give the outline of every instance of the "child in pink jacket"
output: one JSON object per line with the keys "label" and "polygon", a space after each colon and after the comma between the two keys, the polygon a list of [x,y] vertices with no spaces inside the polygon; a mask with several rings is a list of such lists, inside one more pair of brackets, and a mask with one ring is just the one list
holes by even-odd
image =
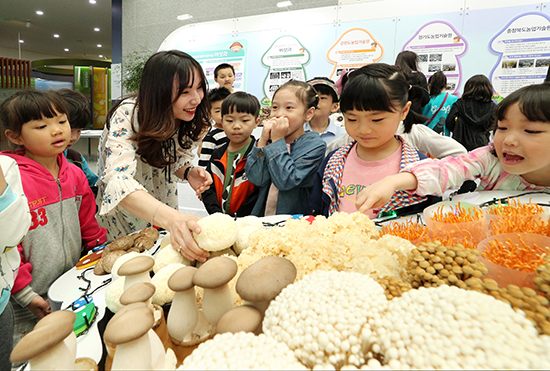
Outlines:
{"label": "child in pink jacket", "polygon": [[14,307],[15,317],[14,346],[23,335],[33,329],[35,323],[51,311],[47,298],[47,292],[52,283],[65,272],[75,266],[81,255],[83,249],[89,249],[106,242],[106,230],[99,227],[95,217],[95,200],[85,175],[82,170],[67,161],[63,154],[71,138],[71,128],[66,115],[67,110],[63,99],[55,92],[22,91],[16,93],[0,105],[0,120],[3,130],[10,141],[21,148],[3,153],[18,162],[24,192],[27,198],[32,220],[29,231],[18,247],[21,255],[21,264],[12,291],[12,303]]}

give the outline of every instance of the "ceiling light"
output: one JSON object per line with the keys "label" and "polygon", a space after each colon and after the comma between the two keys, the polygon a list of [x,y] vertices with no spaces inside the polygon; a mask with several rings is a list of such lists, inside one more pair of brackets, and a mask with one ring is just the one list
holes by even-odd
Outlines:
{"label": "ceiling light", "polygon": [[292,2],[290,1],[283,1],[278,3],[277,2],[277,7],[279,8],[283,8],[288,7],[292,5]]}
{"label": "ceiling light", "polygon": [[60,37],[59,34],[54,34],[54,36],[53,34],[54,38],[59,38]]}
{"label": "ceiling light", "polygon": [[38,10],[37,12],[36,10],[36,14],[39,15],[43,15],[44,14],[43,11]]}
{"label": "ceiling light", "polygon": [[99,32],[100,30],[100,29],[96,27],[95,29],[94,27],[94,31]]}
{"label": "ceiling light", "polygon": [[177,16],[177,20],[187,20],[193,18],[193,16],[189,14],[185,14]]}
{"label": "ceiling light", "polygon": [[103,46],[101,44],[97,44],[97,47],[101,48]]}
{"label": "ceiling light", "polygon": [[64,51],[68,52],[70,50],[67,48],[65,48]]}
{"label": "ceiling light", "polygon": [[89,0],[89,3],[92,4],[96,4],[96,0]]}
{"label": "ceiling light", "polygon": [[19,43],[24,43],[24,40],[21,40],[20,38]]}

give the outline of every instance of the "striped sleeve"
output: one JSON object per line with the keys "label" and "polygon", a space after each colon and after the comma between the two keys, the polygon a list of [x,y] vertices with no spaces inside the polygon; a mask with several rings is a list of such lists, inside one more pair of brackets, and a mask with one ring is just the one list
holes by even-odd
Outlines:
{"label": "striped sleeve", "polygon": [[206,168],[210,160],[211,156],[213,152],[216,148],[220,147],[228,141],[228,139],[223,130],[219,129],[214,129],[210,132],[203,138],[201,151],[199,159],[198,165],[204,168]]}

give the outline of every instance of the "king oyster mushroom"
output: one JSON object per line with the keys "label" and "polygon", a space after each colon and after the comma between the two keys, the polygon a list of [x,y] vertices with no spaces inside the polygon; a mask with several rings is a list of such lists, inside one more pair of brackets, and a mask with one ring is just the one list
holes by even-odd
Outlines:
{"label": "king oyster mushroom", "polygon": [[236,284],[236,290],[240,297],[245,300],[245,304],[253,305],[261,312],[263,316],[271,300],[275,298],[285,287],[294,282],[297,274],[296,266],[289,260],[281,257],[273,256],[268,256],[259,260],[244,270],[239,277]]}
{"label": "king oyster mushroom", "polygon": [[237,274],[238,267],[234,260],[226,257],[216,257],[209,260],[200,267],[195,273],[193,277],[193,283],[197,286],[204,288],[204,293],[202,301],[202,309],[206,317],[211,324],[215,326],[223,314],[233,308],[233,297],[231,292],[227,283]]}
{"label": "king oyster mushroom", "polygon": [[133,258],[122,264],[118,270],[117,274],[120,276],[125,276],[124,291],[136,283],[143,282],[151,282],[149,272],[154,265],[155,261],[151,256],[144,255],[140,255]]}

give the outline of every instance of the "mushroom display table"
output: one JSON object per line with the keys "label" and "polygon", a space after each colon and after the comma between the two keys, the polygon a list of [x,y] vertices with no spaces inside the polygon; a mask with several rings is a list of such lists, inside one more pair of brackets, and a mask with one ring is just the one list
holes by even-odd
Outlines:
{"label": "mushroom display table", "polygon": [[[105,315],[107,308],[105,301],[105,292],[111,280],[111,275],[95,275],[92,266],[87,268],[81,269],[73,268],[62,275],[52,284],[48,292],[48,297],[53,311],[64,309],[68,309],[75,300],[79,300],[86,292],[95,305],[96,313],[91,325],[85,332],[77,338],[77,349],[76,358],[88,357],[99,363],[103,355],[102,339],[98,328],[98,324]],[[164,230],[160,235],[155,244],[150,250],[146,250],[144,254],[154,255],[159,251],[162,238],[167,234]]]}

